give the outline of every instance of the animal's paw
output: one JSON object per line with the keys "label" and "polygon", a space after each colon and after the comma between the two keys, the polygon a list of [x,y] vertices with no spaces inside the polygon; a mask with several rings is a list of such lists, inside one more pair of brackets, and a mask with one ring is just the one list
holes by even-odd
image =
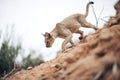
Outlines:
{"label": "animal's paw", "polygon": [[81,36],[80,35],[79,40],[83,39],[83,36]]}
{"label": "animal's paw", "polygon": [[100,29],[96,27],[93,29],[97,30]]}

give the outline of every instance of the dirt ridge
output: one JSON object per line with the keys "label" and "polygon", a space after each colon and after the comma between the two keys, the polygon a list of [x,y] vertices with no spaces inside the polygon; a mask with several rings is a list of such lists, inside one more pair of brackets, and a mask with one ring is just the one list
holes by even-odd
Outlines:
{"label": "dirt ridge", "polygon": [[83,38],[78,44],[73,47],[68,49],[64,52],[59,54],[56,58],[52,60],[39,65],[29,70],[22,70],[7,78],[5,79],[8,80],[120,80],[120,39],[120,0],[115,4],[114,8],[116,9],[116,16],[110,18],[110,20],[105,24],[103,28],[98,30],[94,33],[88,35]]}

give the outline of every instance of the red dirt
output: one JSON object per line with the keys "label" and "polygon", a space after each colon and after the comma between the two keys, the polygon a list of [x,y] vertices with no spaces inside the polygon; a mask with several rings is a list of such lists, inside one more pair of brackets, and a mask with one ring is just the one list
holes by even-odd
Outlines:
{"label": "red dirt", "polygon": [[98,30],[94,33],[84,37],[77,45],[73,47],[68,49],[64,52],[59,54],[56,58],[52,60],[39,65],[29,70],[22,70],[9,77],[6,78],[6,80],[120,80],[120,0],[119,1],[115,6],[114,6],[117,11],[116,14],[116,16],[111,18],[108,23],[107,22],[103,28]]}

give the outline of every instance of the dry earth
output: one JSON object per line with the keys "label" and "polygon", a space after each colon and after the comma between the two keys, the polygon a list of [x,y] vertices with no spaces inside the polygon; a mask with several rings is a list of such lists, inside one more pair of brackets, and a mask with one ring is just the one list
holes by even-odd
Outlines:
{"label": "dry earth", "polygon": [[120,0],[116,3],[114,7],[116,10],[116,16],[110,18],[109,22],[105,24],[103,28],[98,30],[94,33],[86,36],[75,46],[66,50],[65,52],[58,54],[58,56],[54,59],[50,61],[46,62],[28,70],[22,70],[6,78],[6,80],[120,80]]}

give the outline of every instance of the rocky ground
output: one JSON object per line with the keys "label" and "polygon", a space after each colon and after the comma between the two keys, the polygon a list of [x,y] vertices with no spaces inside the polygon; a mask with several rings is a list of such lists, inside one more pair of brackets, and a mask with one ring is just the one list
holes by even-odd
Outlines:
{"label": "rocky ground", "polygon": [[58,56],[54,59],[50,61],[46,62],[28,70],[22,70],[6,78],[5,80],[120,80],[120,0],[116,3],[114,7],[116,10],[116,16],[110,18],[110,20],[105,24],[103,28],[98,30],[94,33],[90,34],[86,36],[78,43],[73,47],[66,50],[65,52],[58,54]]}

